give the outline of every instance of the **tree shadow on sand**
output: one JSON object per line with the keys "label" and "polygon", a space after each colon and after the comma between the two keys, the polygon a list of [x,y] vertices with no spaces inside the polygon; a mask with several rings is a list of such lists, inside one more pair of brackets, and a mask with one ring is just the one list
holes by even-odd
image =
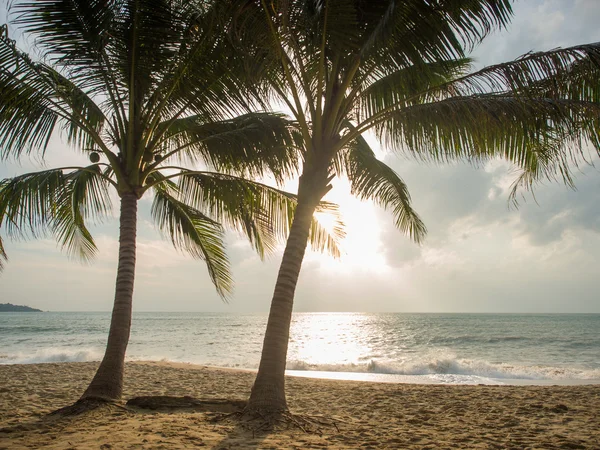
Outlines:
{"label": "tree shadow on sand", "polygon": [[125,406],[160,412],[202,412],[228,414],[241,410],[246,406],[246,400],[213,398],[207,399],[199,399],[188,396],[179,397],[171,396],[142,396],[129,399]]}
{"label": "tree shadow on sand", "polygon": [[[132,413],[123,406],[110,402],[99,402],[97,406],[92,408],[88,405],[77,412],[71,409],[65,412],[66,408],[40,415],[36,417],[31,417],[24,419],[17,417],[0,427],[0,448],[23,448],[27,447],[40,448],[45,447],[51,443],[55,445],[60,442],[68,443],[72,431],[64,432],[80,423],[86,423],[90,417],[118,418]],[[21,445],[17,441],[27,441]]]}
{"label": "tree shadow on sand", "polygon": [[243,442],[244,448],[252,449],[257,448],[271,434],[279,435],[297,432],[307,435],[316,435],[322,438],[325,428],[339,430],[336,421],[322,416],[314,416],[295,414],[286,411],[265,415],[257,411],[245,409],[226,414],[216,414],[209,420],[216,423],[229,423],[234,426],[227,436],[212,448],[218,450],[238,447]]}
{"label": "tree shadow on sand", "polygon": [[228,429],[225,436],[210,448],[218,449],[238,448],[241,444],[247,449],[259,448],[270,432],[266,430],[254,430],[242,421],[232,419],[236,417],[240,417],[247,404],[247,400],[227,399],[199,399],[188,396],[181,397],[165,396],[145,396],[129,399],[126,405],[131,410],[140,409],[163,413],[197,412],[205,413],[207,422],[215,424]]}
{"label": "tree shadow on sand", "polygon": [[162,396],[145,396],[130,399],[127,403],[128,409],[139,409],[165,413],[190,412],[201,412],[206,414],[206,420],[221,428],[226,434],[210,448],[217,449],[225,449],[243,447],[247,449],[255,449],[260,448],[266,438],[273,433],[283,432],[294,430],[309,434],[323,435],[323,428],[337,428],[336,423],[323,417],[297,415],[286,412],[265,416],[257,412],[253,413],[246,410],[247,400],[225,399],[198,399],[187,396],[182,397]]}
{"label": "tree shadow on sand", "polygon": [[236,448],[255,449],[262,448],[266,439],[272,436],[276,440],[300,433],[306,435],[306,439],[323,435],[324,428],[337,427],[335,423],[320,416],[316,417],[292,414],[288,412],[266,416],[247,411],[247,400],[213,398],[201,399],[188,396],[179,397],[169,396],[142,396],[129,399],[125,405],[112,402],[98,402],[92,405],[87,402],[81,405],[77,402],[69,407],[60,409],[40,417],[17,423],[0,428],[0,438],[9,440],[16,439],[30,439],[41,444],[49,439],[55,439],[69,441],[74,429],[78,429],[80,423],[87,422],[92,418],[98,422],[109,424],[115,416],[126,416],[131,417],[153,413],[169,415],[183,413],[199,413],[202,421],[215,427],[209,427],[211,437],[206,436],[191,423],[190,433],[184,432],[180,429],[172,430],[151,427],[149,435],[165,433],[170,437],[189,443],[190,439],[202,441],[213,449],[223,449]]}

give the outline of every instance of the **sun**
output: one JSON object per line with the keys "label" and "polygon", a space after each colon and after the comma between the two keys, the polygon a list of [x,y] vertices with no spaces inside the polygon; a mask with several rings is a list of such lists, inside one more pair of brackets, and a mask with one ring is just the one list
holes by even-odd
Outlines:
{"label": "sun", "polygon": [[[336,203],[339,207],[339,214],[344,226],[346,235],[340,243],[341,256],[338,260],[331,256],[311,251],[307,252],[306,260],[318,262],[323,269],[343,273],[348,273],[357,271],[381,273],[389,270],[383,250],[383,244],[381,239],[382,229],[377,211],[378,207],[371,202],[362,201],[352,196],[350,192],[350,185],[347,180],[339,178],[333,181],[334,187],[324,200]],[[320,212],[315,214],[315,217],[324,228],[331,232],[337,224],[337,219],[334,214]]]}

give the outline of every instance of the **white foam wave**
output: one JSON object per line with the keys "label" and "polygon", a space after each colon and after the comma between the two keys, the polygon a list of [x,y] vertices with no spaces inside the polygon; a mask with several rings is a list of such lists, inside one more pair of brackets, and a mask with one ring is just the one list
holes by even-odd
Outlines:
{"label": "white foam wave", "polygon": [[428,356],[400,361],[379,361],[373,359],[367,362],[332,364],[314,364],[304,361],[288,361],[287,366],[288,370],[309,371],[348,372],[404,375],[418,376],[426,375],[430,376],[449,375],[472,376],[499,379],[546,380],[583,380],[600,379],[600,368],[592,369],[544,366],[536,365],[530,366],[514,364],[492,363],[486,361],[458,358],[454,355],[441,356]]}
{"label": "white foam wave", "polygon": [[[337,363],[313,363],[301,360],[292,360],[287,363],[287,370],[306,372],[341,372],[363,374],[374,374],[412,376],[425,376],[430,379],[454,384],[462,384],[466,380],[476,382],[481,379],[511,380],[600,380],[600,368],[555,367],[551,366],[496,363],[480,360],[460,358],[450,352],[432,352],[400,360],[392,360],[380,358],[362,358],[355,362]],[[0,364],[22,364],[60,362],[84,362],[101,360],[105,349],[96,347],[82,348],[50,347],[38,349],[32,352],[0,353]],[[228,361],[208,361],[198,358],[181,356],[177,357],[152,354],[127,355],[127,361],[146,360],[189,363],[225,367],[256,369],[256,361],[247,361],[235,363]]]}
{"label": "white foam wave", "polygon": [[76,362],[97,361],[101,359],[103,355],[103,349],[93,348],[81,348],[75,349],[60,347],[49,347],[38,349],[30,353],[20,352],[0,355],[0,364],[30,364],[39,363],[62,362]]}

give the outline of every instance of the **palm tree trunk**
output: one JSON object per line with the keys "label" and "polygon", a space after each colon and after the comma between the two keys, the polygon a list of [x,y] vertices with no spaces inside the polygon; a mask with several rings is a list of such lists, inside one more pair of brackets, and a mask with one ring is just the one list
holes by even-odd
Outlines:
{"label": "palm tree trunk", "polygon": [[[287,404],[285,394],[285,371],[294,295],[296,286],[307,244],[312,219],[316,206],[316,202],[303,200],[299,194],[299,198],[277,279],[269,315],[258,372],[247,407],[248,411],[259,411],[267,413],[275,413],[287,410]],[[299,193],[302,189],[299,185]]]}
{"label": "palm tree trunk", "polygon": [[121,199],[119,254],[115,297],[108,339],[104,357],[91,383],[80,400],[94,399],[105,400],[116,400],[120,398],[123,390],[124,363],[126,350],[130,334],[136,257],[137,196],[132,193],[125,193]]}

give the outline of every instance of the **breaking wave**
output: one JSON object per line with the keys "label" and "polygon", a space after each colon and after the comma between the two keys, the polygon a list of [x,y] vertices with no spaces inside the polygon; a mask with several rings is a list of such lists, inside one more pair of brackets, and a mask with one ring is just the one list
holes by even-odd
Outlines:
{"label": "breaking wave", "polygon": [[304,361],[289,361],[286,369],[301,371],[353,372],[366,373],[404,375],[456,375],[473,376],[498,379],[549,380],[581,380],[600,379],[600,369],[573,368],[569,367],[532,366],[498,363],[491,363],[486,361],[458,358],[454,355],[442,357],[425,357],[402,361],[381,361],[373,360],[363,363],[323,364],[314,364]]}
{"label": "breaking wave", "polygon": [[76,349],[50,347],[36,350],[31,353],[17,352],[13,354],[0,354],[0,364],[26,364],[41,363],[64,362],[77,362],[98,361],[102,359],[103,355],[103,349],[92,348]]}

